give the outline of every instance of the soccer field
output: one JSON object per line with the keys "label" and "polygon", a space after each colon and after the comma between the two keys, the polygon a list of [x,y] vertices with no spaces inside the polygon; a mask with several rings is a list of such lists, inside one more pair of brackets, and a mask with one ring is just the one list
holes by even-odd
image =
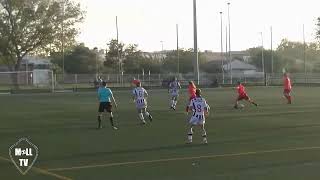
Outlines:
{"label": "soccer field", "polygon": [[[211,89],[203,89],[203,95],[211,107],[210,115],[207,119],[206,124],[208,139],[208,145],[202,144],[200,130],[195,129],[193,144],[185,144],[187,136],[185,107],[187,97],[185,92],[181,93],[180,100],[176,111],[169,110],[168,93],[164,90],[149,90],[149,110],[154,118],[153,122],[143,126],[139,122],[135,108],[131,98],[131,90],[114,92],[119,108],[114,110],[116,124],[120,130],[113,130],[109,124],[109,120],[104,119],[104,129],[96,130],[97,100],[95,93],[63,94],[0,95],[0,180],[26,179],[35,180],[58,179],[71,179],[94,180],[102,179],[119,180],[174,180],[178,179],[189,180],[201,179],[206,180],[271,180],[320,180],[320,99],[319,94],[320,88],[295,87],[293,93],[293,105],[287,105],[282,97],[282,89],[278,87],[247,87],[248,94],[261,106],[256,107],[243,102],[246,108],[239,110],[233,109],[233,105],[236,94],[234,89],[229,88]],[[8,148],[22,137],[26,137],[33,143],[38,146],[39,156],[33,168],[26,175],[22,176],[9,160]]]}

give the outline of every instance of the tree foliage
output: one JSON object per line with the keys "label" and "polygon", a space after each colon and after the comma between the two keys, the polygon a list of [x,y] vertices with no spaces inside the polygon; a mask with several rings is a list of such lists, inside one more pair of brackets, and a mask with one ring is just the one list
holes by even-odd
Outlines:
{"label": "tree foliage", "polygon": [[[79,44],[81,45],[76,46],[71,50],[67,52],[66,51],[64,63],[65,63],[65,71],[68,73],[77,73],[75,74],[82,73],[96,73],[97,71],[97,67],[99,67],[102,65],[101,61],[98,61],[97,56],[97,52],[94,51],[96,50],[91,50],[83,44]],[[53,53],[51,57],[53,63],[59,65],[57,66],[62,67],[62,57],[58,54],[60,53]]]}
{"label": "tree foliage", "polygon": [[77,33],[76,24],[82,21],[84,12],[80,9],[80,4],[70,0],[64,0],[62,4],[60,0],[0,0],[0,51],[2,56],[7,56],[9,66],[14,66],[14,70],[18,71],[20,68],[22,58],[26,55],[39,49],[48,47],[51,44],[55,45],[62,33],[62,23],[64,35],[70,39],[74,38]]}

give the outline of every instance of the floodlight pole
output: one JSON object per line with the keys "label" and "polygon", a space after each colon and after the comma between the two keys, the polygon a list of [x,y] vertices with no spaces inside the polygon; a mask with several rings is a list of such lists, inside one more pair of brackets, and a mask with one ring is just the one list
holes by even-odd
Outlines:
{"label": "floodlight pole", "polygon": [[197,82],[197,86],[198,85],[200,84],[199,69],[199,57],[198,53],[197,36],[197,19],[196,0],[193,0],[193,14],[194,30],[194,53],[195,57],[194,66],[194,72],[195,78]]}
{"label": "floodlight pole", "polygon": [[65,44],[64,45],[65,41],[64,43],[65,39],[64,34],[64,26],[65,10],[65,0],[62,0],[62,20],[61,24],[62,36],[62,43],[61,41],[62,45],[62,76],[63,82],[64,84],[65,72],[65,52],[64,48]]}
{"label": "floodlight pole", "polygon": [[274,71],[274,63],[273,48],[273,30],[271,25],[270,29],[271,35],[271,72],[273,75]]}
{"label": "floodlight pole", "polygon": [[179,74],[180,68],[179,70],[180,66],[179,68],[180,64],[179,66],[180,61],[179,63],[180,59],[179,55],[180,57],[179,50],[179,28],[177,23],[176,26],[176,36],[177,40],[176,38],[177,43],[176,41],[177,45],[177,72],[179,76]]}
{"label": "floodlight pole", "polygon": [[121,64],[120,59],[119,44],[119,38],[118,23],[118,19],[116,15],[116,34],[117,38],[116,36],[117,40],[117,51],[118,65],[118,70],[120,76],[121,73]]}
{"label": "floodlight pole", "polygon": [[224,71],[223,67],[224,63],[223,60],[224,62],[223,51],[223,27],[222,16],[223,12],[220,12],[221,29],[221,55],[220,53],[221,59],[221,67],[222,77],[222,81],[223,85],[225,83],[224,76]]}
{"label": "floodlight pole", "polygon": [[95,54],[96,69],[96,78],[98,78],[99,73],[98,60],[98,48],[96,47],[93,49]]}
{"label": "floodlight pole", "polygon": [[229,83],[233,84],[233,79],[232,68],[232,64],[231,49],[231,31],[230,16],[230,2],[226,3],[228,4],[228,18],[229,34],[229,54],[230,70],[230,74],[231,82]]}
{"label": "floodlight pole", "polygon": [[267,85],[266,80],[265,66],[264,59],[264,45],[263,38],[263,34],[264,33],[260,32],[261,38],[261,51],[262,55],[261,53],[262,68],[264,82],[265,87]]}
{"label": "floodlight pole", "polygon": [[303,53],[304,63],[304,69],[305,83],[307,83],[307,76],[306,61],[306,47],[305,36],[305,32],[304,23],[303,25],[303,39],[304,49]]}

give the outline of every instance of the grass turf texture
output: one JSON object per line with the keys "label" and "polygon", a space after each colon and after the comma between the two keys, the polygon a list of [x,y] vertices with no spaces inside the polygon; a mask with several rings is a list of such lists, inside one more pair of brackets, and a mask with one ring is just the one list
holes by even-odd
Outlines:
{"label": "grass turf texture", "polygon": [[[203,95],[211,106],[211,112],[206,125],[209,145],[201,145],[200,130],[196,129],[194,136],[194,143],[186,146],[186,116],[184,112],[186,101],[186,92],[182,92],[176,111],[169,110],[168,96],[165,90],[150,91],[149,105],[154,121],[144,126],[139,125],[138,118],[129,91],[114,92],[119,105],[115,112],[115,121],[120,129],[116,131],[111,129],[108,119],[104,118],[104,128],[100,130],[95,129],[97,125],[96,115],[97,107],[96,95],[92,93],[66,94],[12,95],[2,95],[0,107],[0,157],[0,179],[62,179],[66,177],[72,179],[110,179],[114,180],[153,179],[165,180],[174,179],[192,180],[197,179],[217,179],[221,180],[240,179],[246,180],[251,179],[277,179],[281,180],[320,179],[320,147],[319,88],[295,87],[293,94],[293,105],[287,105],[282,97],[281,88],[273,87],[247,87],[249,95],[259,103],[260,107],[255,107],[245,103],[245,108],[240,110],[233,109],[235,91],[229,88],[219,89],[203,89]],[[3,159],[9,157],[7,149],[21,137],[26,137],[39,148],[39,156],[34,166],[42,170],[33,169],[25,176],[20,175],[13,164]],[[64,169],[74,167],[74,169]]]}

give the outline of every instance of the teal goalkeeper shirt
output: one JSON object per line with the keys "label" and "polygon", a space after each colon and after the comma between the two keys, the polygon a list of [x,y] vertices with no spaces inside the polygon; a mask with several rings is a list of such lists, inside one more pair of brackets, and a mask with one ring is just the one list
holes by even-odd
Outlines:
{"label": "teal goalkeeper shirt", "polygon": [[99,87],[98,92],[98,97],[100,102],[111,102],[112,92],[109,88],[103,87]]}

